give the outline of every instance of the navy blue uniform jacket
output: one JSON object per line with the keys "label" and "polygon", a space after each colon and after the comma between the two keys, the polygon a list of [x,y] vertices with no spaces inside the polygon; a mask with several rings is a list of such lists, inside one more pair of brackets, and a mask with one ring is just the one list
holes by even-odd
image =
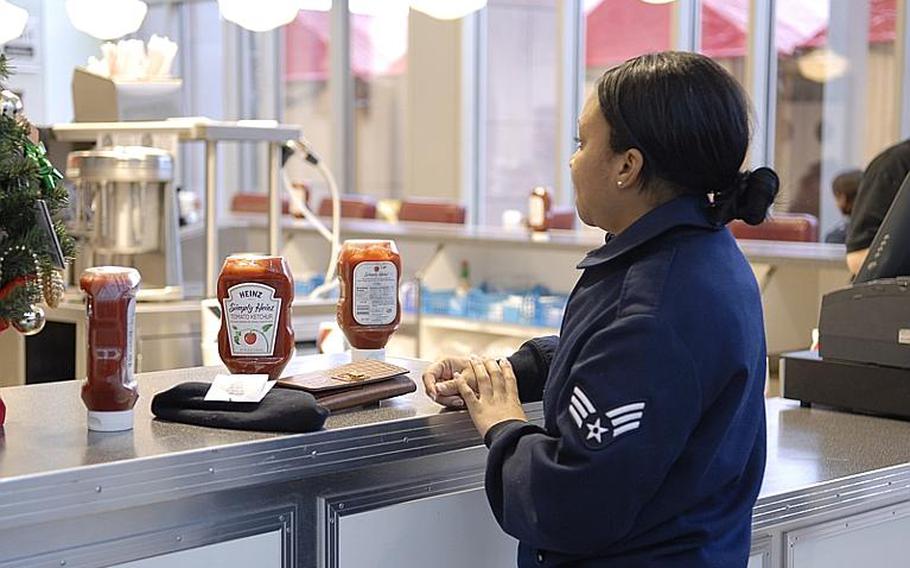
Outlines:
{"label": "navy blue uniform jacket", "polygon": [[511,357],[523,401],[543,399],[545,427],[514,420],[494,426],[485,439],[490,448],[485,485],[490,505],[502,529],[519,540],[519,566],[698,567],[745,567],[749,553],[751,513],[763,476],[766,443],[764,401],[766,352],[760,295],[752,271],[728,230],[711,222],[704,199],[681,197],[659,206],[585,258],[578,267],[584,270],[570,297],[559,337],[533,339]]}

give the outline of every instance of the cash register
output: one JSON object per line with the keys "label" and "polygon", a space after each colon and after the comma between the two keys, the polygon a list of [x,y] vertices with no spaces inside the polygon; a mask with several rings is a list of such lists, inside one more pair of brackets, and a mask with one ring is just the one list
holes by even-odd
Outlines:
{"label": "cash register", "polygon": [[806,351],[784,355],[781,362],[782,393],[785,398],[798,400],[805,406],[819,404],[852,411],[910,419],[910,174],[902,183],[869,250],[868,255],[852,286],[834,291],[823,297],[819,325],[819,349],[817,353]]}

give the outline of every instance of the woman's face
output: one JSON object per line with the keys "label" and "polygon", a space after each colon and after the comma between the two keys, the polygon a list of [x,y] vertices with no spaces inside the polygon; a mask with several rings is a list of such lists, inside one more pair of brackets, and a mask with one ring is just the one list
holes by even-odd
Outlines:
{"label": "woman's face", "polygon": [[616,154],[610,147],[610,128],[600,109],[597,97],[595,92],[587,99],[578,122],[578,146],[570,161],[571,174],[576,193],[576,208],[582,221],[591,226],[596,226],[613,233],[618,233],[628,225],[628,217],[639,209],[640,192],[631,187],[636,183],[641,164],[641,154],[635,149]]}

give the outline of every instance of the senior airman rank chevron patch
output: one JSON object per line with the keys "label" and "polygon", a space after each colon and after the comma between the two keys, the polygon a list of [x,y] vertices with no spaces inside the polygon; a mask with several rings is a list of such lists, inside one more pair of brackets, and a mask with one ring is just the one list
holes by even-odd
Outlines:
{"label": "senior airman rank chevron patch", "polygon": [[621,436],[640,428],[646,405],[645,401],[637,401],[619,406],[602,413],[595,407],[591,400],[579,386],[575,386],[570,399],[569,414],[576,425],[578,434],[584,445],[590,449],[602,449]]}

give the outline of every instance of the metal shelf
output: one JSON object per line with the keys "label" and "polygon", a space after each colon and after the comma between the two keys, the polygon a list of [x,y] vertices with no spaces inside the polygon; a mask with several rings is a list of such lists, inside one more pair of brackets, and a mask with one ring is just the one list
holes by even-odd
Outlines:
{"label": "metal shelf", "polygon": [[61,141],[88,142],[95,141],[98,136],[111,133],[159,134],[176,134],[181,141],[203,141],[220,142],[224,141],[247,142],[264,142],[283,143],[301,136],[300,126],[279,124],[271,121],[244,121],[232,122],[214,121],[203,118],[179,118],[160,121],[138,122],[114,122],[57,124],[52,127],[55,137]]}
{"label": "metal shelf", "polygon": [[433,328],[504,336],[529,338],[542,335],[553,335],[558,334],[558,329],[549,327],[502,323],[449,316],[424,315],[421,319],[422,325],[428,328]]}
{"label": "metal shelf", "polygon": [[205,146],[205,185],[206,189],[205,240],[206,245],[204,286],[206,297],[214,297],[218,266],[217,180],[217,145],[221,142],[257,142],[266,143],[269,151],[269,178],[268,241],[270,254],[276,255],[280,253],[281,238],[280,227],[281,208],[280,203],[280,186],[281,150],[286,141],[299,139],[302,133],[299,126],[280,124],[274,121],[249,121],[227,122],[214,121],[203,117],[190,117],[146,122],[114,122],[57,124],[52,127],[54,136],[61,141],[82,142],[98,142],[101,137],[110,134],[174,134],[180,142],[203,142]]}

